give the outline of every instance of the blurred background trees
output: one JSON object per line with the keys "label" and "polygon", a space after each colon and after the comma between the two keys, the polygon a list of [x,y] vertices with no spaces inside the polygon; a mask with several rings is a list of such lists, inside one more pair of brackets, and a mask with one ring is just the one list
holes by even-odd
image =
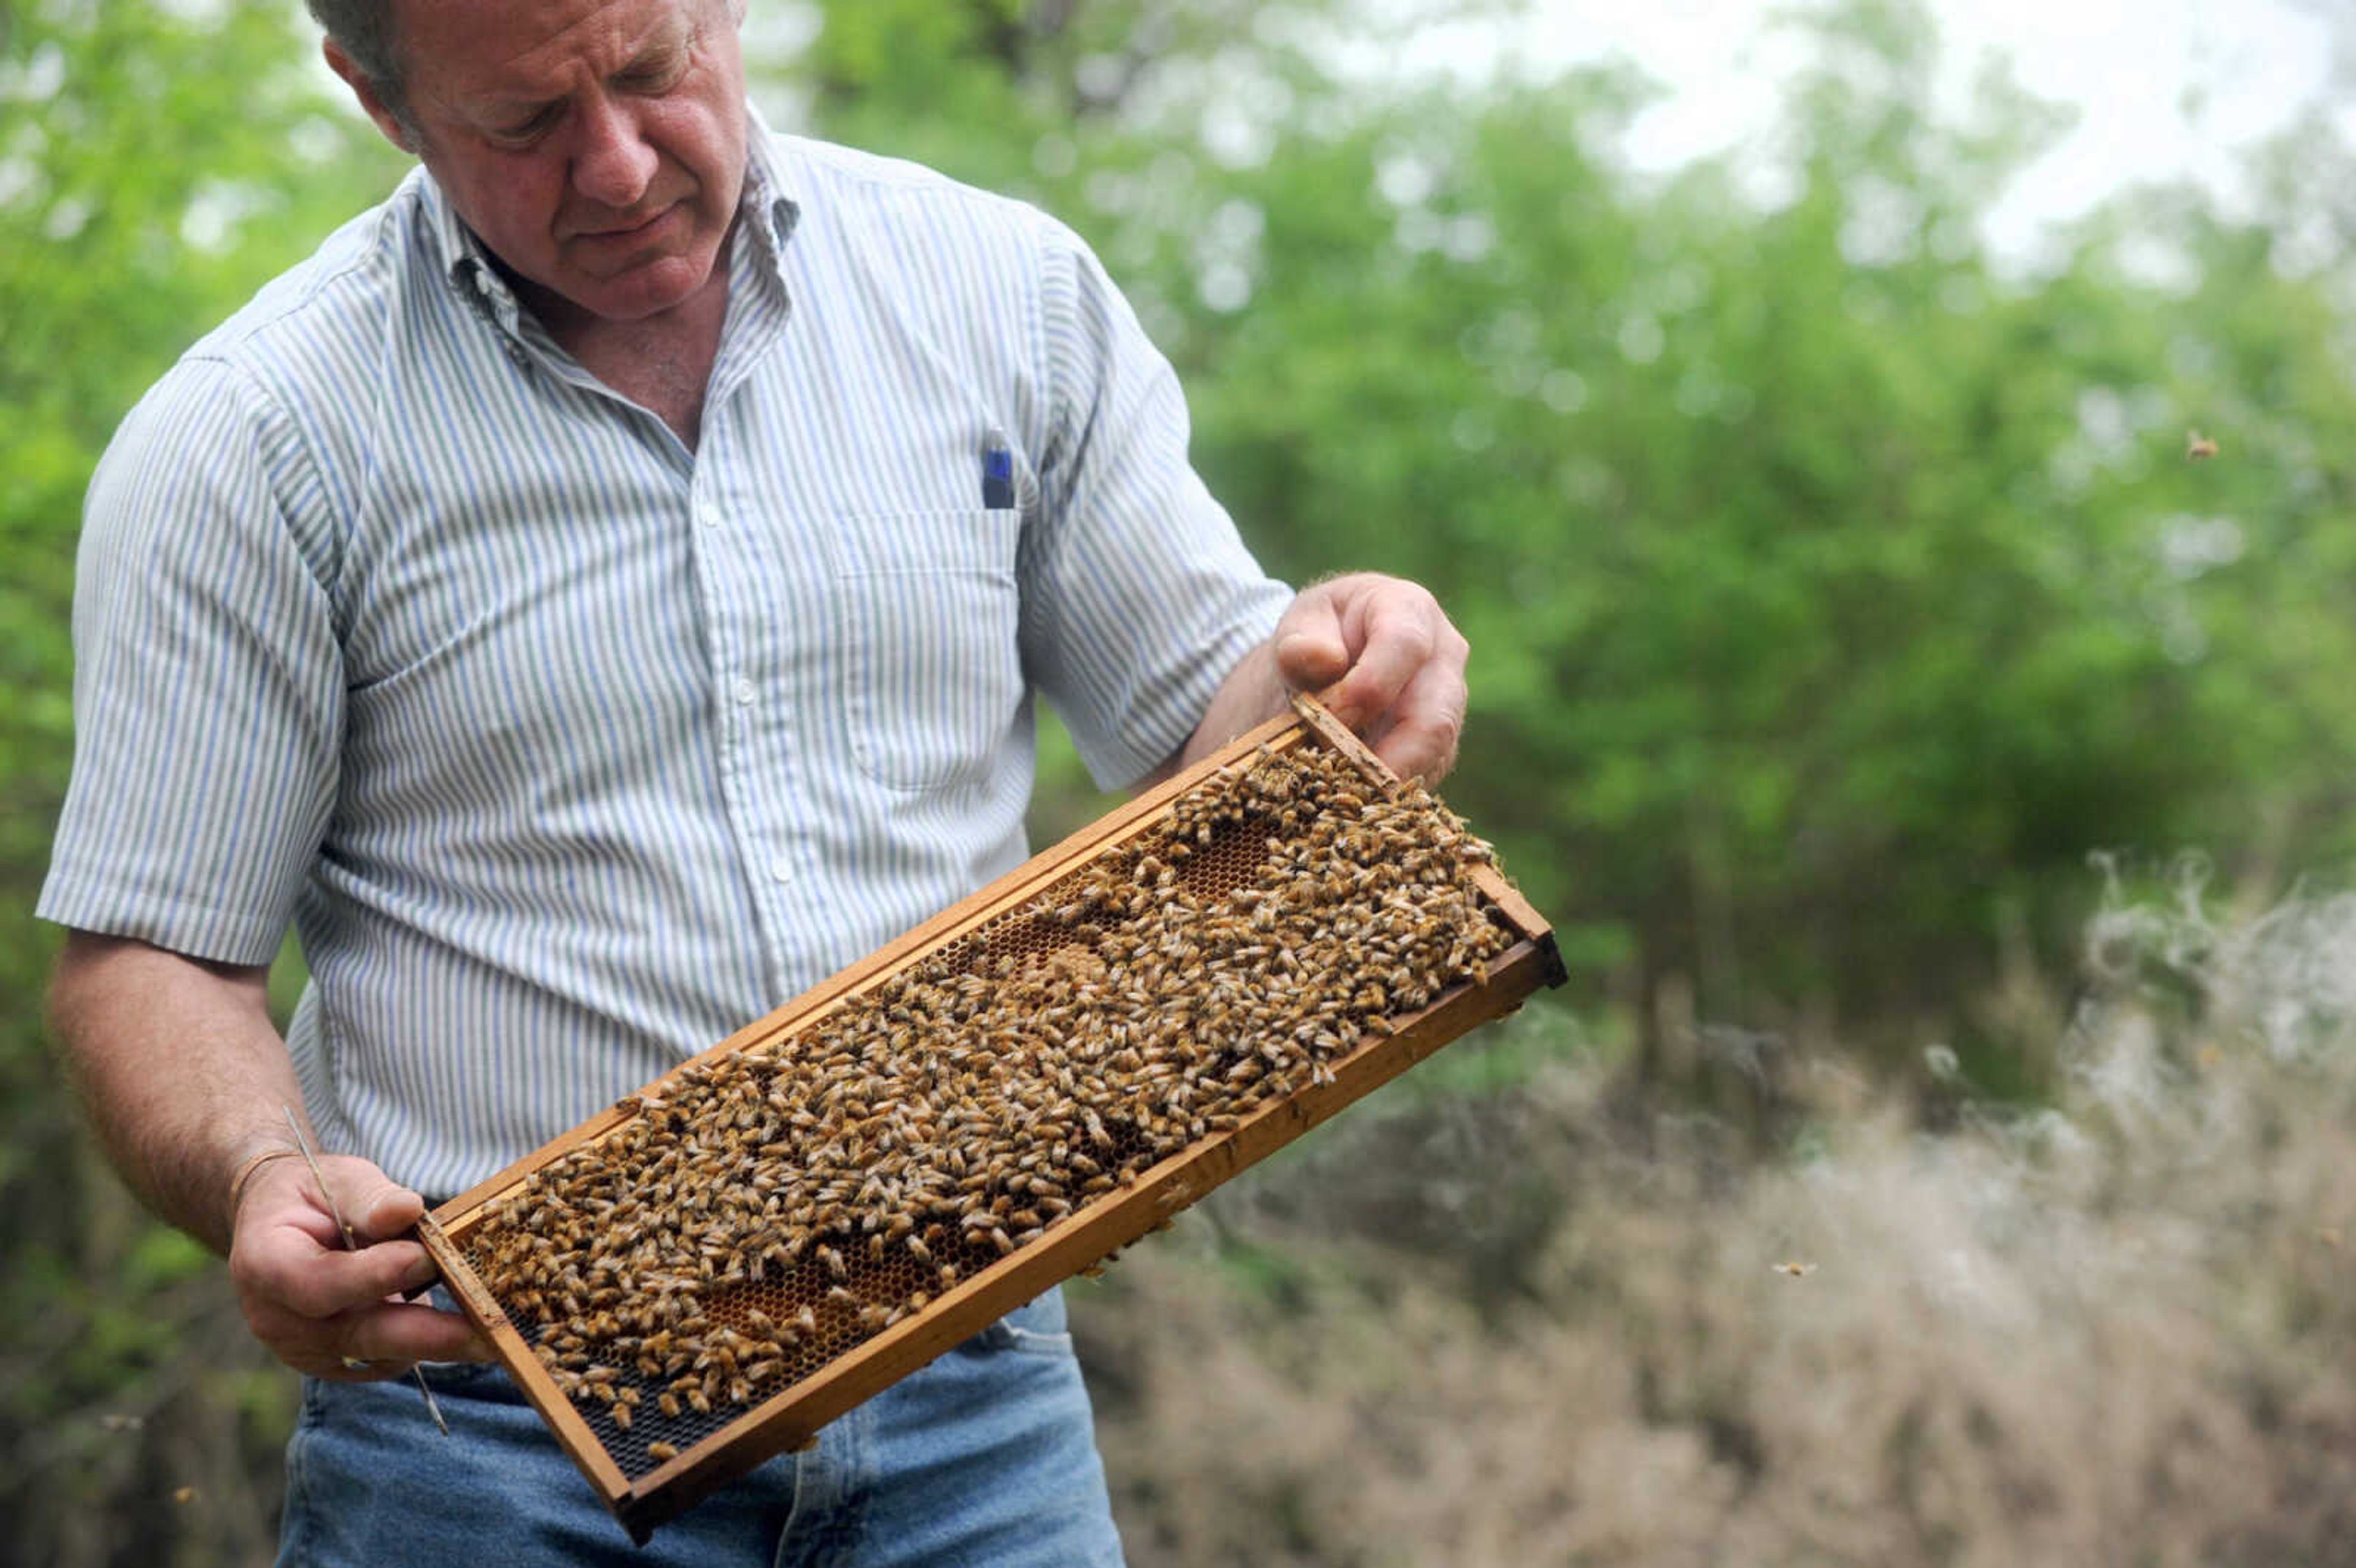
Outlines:
{"label": "blurred background trees", "polygon": [[[2191,188],[2123,194],[2033,270],[1991,256],[1980,220],[2062,118],[1994,76],[1961,122],[1925,117],[1937,41],[1920,4],[1857,0],[1806,14],[1812,66],[1793,82],[1772,193],[1724,159],[1639,176],[1622,143],[1655,87],[1622,70],[1506,74],[1481,87],[1364,69],[1412,33],[1336,0],[833,0],[753,9],[748,50],[771,121],[924,162],[1047,207],[1096,243],[1190,389],[1199,464],[1273,570],[1296,578],[1366,566],[1429,582],[1474,643],[1474,714],[1451,802],[1499,840],[1508,868],[1560,927],[1575,975],[1568,1009],[1537,1016],[1398,1123],[1421,1140],[1521,1092],[1531,1062],[1578,1050],[1644,1104],[1761,1102],[1768,1049],[1899,1084],[1934,1122],[1964,1097],[2037,1103],[2062,1093],[2083,937],[2107,888],[2087,857],[2113,850],[2129,891],[2197,849],[2217,892],[2258,908],[2295,883],[2336,883],[2351,849],[2356,614],[2350,151],[2318,123],[2267,155],[2251,211],[2229,215]],[[70,752],[69,602],[80,492],[112,424],[185,345],[392,183],[404,165],[332,95],[299,7],[46,0],[0,10],[0,638],[3,913],[0,1393],[9,1434],[0,1496],[29,1562],[212,1563],[261,1555],[289,1391],[248,1351],[204,1255],[136,1215],[78,1141],[37,1019],[52,935],[28,918]],[[1527,1241],[1577,1212],[1563,1176],[1515,1186],[1481,1235]],[[1037,820],[1044,837],[1098,809],[1065,744],[1050,735]],[[1752,1141],[1788,1156],[1809,1116],[1756,1115]],[[1514,1283],[1472,1255],[1461,1288],[1477,1301]],[[2187,458],[2191,430],[2220,443],[2213,461]],[[1926,1043],[1952,1075],[1919,1083]]]}

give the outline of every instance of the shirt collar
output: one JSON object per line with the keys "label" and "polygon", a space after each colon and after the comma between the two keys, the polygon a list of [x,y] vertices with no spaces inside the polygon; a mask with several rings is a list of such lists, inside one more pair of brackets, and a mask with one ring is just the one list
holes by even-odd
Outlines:
{"label": "shirt collar", "polygon": [[739,211],[757,219],[752,227],[773,263],[781,265],[784,250],[798,221],[800,206],[791,194],[777,158],[776,141],[757,108],[747,102],[747,167]]}
{"label": "shirt collar", "polygon": [[[454,289],[473,305],[487,308],[509,335],[517,332],[519,305],[485,244],[466,226],[435,180],[421,167],[415,177],[420,179],[430,239],[435,257]],[[784,249],[798,220],[799,206],[787,191],[775,155],[773,136],[756,107],[746,103],[746,166],[739,209],[738,235],[751,237],[773,270],[781,266]]]}

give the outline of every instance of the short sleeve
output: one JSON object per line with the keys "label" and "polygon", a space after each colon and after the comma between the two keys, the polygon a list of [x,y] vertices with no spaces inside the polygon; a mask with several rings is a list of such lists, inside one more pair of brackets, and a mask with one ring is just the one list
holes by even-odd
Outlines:
{"label": "short sleeve", "polygon": [[74,611],[76,742],[72,774],[37,914],[68,926],[140,940],[209,961],[260,965],[275,955],[320,842],[336,794],[344,688],[323,534],[298,518],[305,465],[285,422],[234,368],[213,360],[188,360],[173,369],[125,420],[102,461],[89,493],[78,558]]}
{"label": "short sleeve", "polygon": [[1048,394],[1046,438],[1039,457],[1037,511],[1024,520],[1023,652],[1033,681],[1060,713],[1097,783],[1108,789],[1133,784],[1174,755],[1191,735],[1222,681],[1273,628],[1292,592],[1261,571],[1188,461],[1189,420],[1176,376],[1094,256],[1070,230],[1049,221],[1041,286],[1041,323]]}

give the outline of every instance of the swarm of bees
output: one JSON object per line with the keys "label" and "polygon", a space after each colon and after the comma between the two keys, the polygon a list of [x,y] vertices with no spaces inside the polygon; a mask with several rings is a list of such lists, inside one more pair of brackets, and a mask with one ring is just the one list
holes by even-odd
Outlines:
{"label": "swarm of bees", "polygon": [[1468,875],[1491,851],[1419,788],[1385,799],[1346,759],[1309,746],[1245,759],[1177,798],[1156,827],[1089,861],[1035,899],[831,1008],[789,1037],[694,1064],[636,1102],[615,1132],[558,1157],[495,1205],[465,1243],[470,1260],[561,1388],[608,1429],[600,1438],[626,1465],[661,1463],[738,1408],[781,1391],[1198,1140],[1230,1132],[1256,1110],[1333,1078],[1333,1062],[1485,967],[1514,938],[1488,915]]}

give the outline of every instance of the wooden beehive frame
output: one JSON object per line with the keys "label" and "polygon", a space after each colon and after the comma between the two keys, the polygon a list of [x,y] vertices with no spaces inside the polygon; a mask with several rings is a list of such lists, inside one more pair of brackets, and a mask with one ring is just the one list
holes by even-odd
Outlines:
{"label": "wooden beehive frame", "polygon": [[[1374,1031],[1333,1065],[1332,1080],[1259,1107],[1229,1131],[1208,1135],[1052,1225],[1043,1235],[943,1293],[921,1311],[866,1339],[642,1476],[627,1477],[468,1261],[466,1239],[497,1204],[532,1175],[579,1147],[605,1137],[639,1113],[627,1102],[584,1123],[421,1220],[419,1232],[455,1297],[610,1509],[636,1540],[775,1454],[809,1445],[822,1425],[986,1328],[991,1322],[1143,1235],[1217,1186],[1480,1023],[1514,1010],[1537,987],[1561,983],[1563,973],[1548,925],[1492,865],[1477,866],[1472,879],[1513,944],[1488,963],[1485,981],[1460,985],[1420,1011],[1393,1019],[1391,1032]],[[1317,702],[1301,698],[1293,714],[1269,721],[675,1070],[646,1091],[656,1094],[697,1063],[786,1039],[937,951],[1016,909],[1084,864],[1161,826],[1174,799],[1256,752],[1317,744],[1341,753],[1386,792],[1399,787],[1396,776]]]}

